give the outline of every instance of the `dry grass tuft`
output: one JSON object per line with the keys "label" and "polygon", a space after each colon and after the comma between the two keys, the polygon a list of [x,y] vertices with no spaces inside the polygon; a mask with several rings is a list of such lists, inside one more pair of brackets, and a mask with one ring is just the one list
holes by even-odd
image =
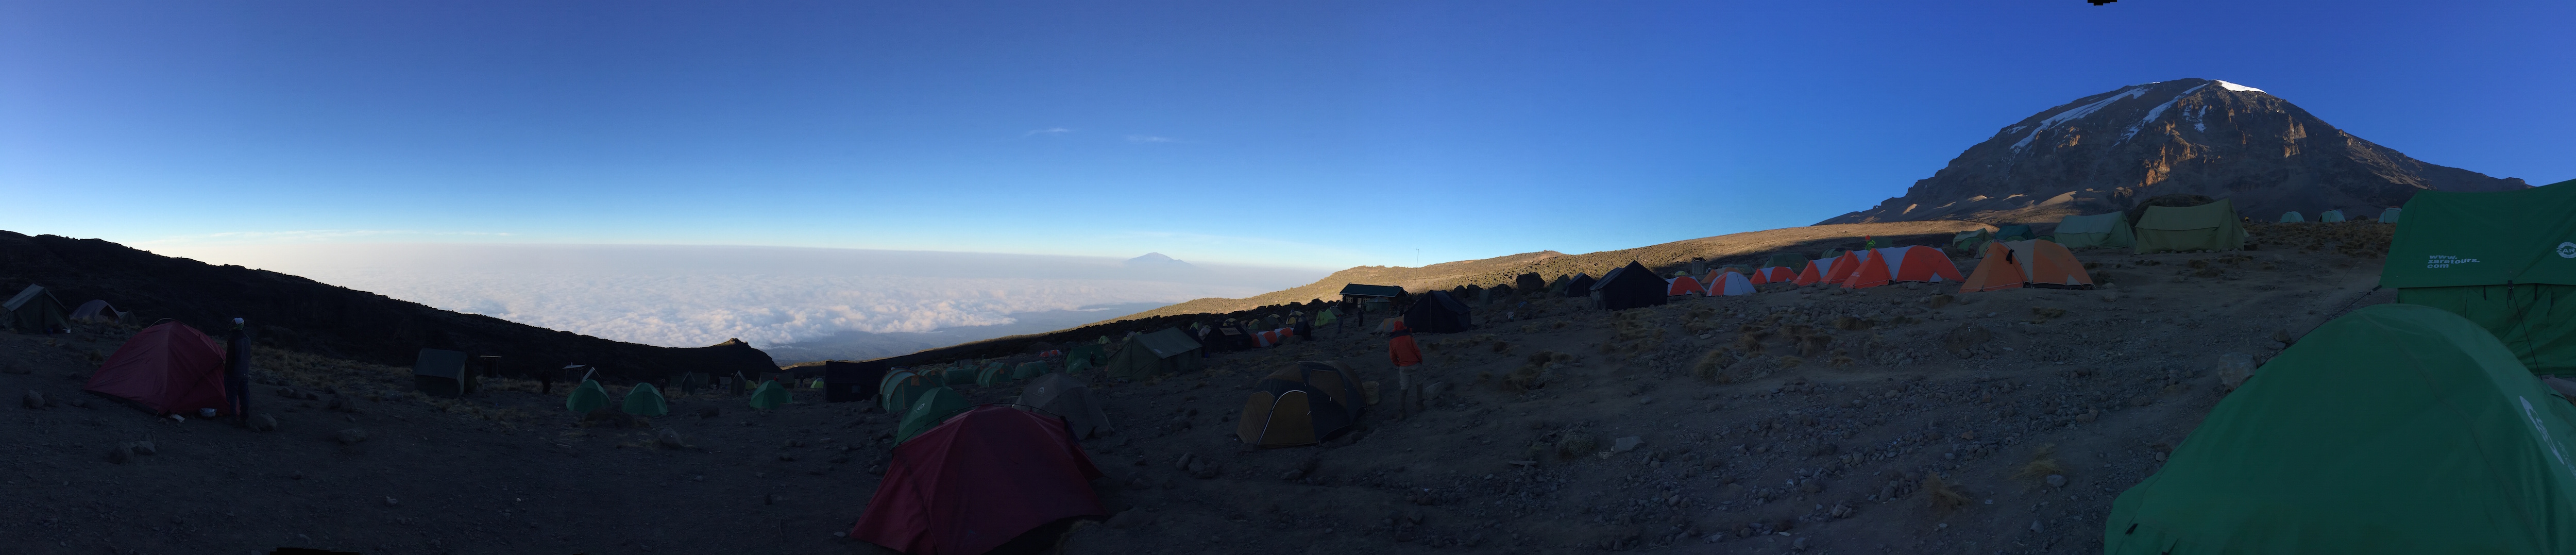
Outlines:
{"label": "dry grass tuft", "polygon": [[1692,372],[1695,377],[1725,383],[1730,381],[1722,371],[1727,367],[1735,363],[1737,359],[1724,348],[1709,350],[1692,365]]}
{"label": "dry grass tuft", "polygon": [[1938,474],[1931,474],[1921,484],[1921,491],[1925,493],[1930,507],[1937,514],[1945,514],[1966,506],[1972,502],[1972,498],[1956,486]]}
{"label": "dry grass tuft", "polygon": [[2042,445],[2035,449],[2030,460],[2023,465],[2012,477],[2019,479],[2042,479],[2050,475],[2062,475],[2066,473],[2065,469],[2053,455],[2055,444],[2051,443]]}
{"label": "dry grass tuft", "polygon": [[1776,359],[1775,364],[1782,368],[1794,368],[1803,363],[1804,359],[1794,356],[1781,356]]}

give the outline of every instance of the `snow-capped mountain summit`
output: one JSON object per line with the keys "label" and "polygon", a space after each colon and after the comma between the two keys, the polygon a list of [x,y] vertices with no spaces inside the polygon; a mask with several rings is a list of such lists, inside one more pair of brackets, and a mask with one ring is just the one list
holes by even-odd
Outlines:
{"label": "snow-capped mountain summit", "polygon": [[2191,78],[2122,87],[2045,110],[2002,128],[1986,141],[1971,147],[1930,178],[1918,181],[1903,196],[1820,223],[1965,219],[1985,221],[2047,221],[2063,215],[2117,211],[2152,196],[2181,193],[2232,198],[2241,214],[2264,220],[2292,209],[2312,214],[2333,208],[2364,215],[2402,204],[2419,190],[2491,191],[2529,187],[2520,178],[2495,178],[2467,170],[2429,164],[2339,130],[2289,102],[2257,88],[2224,81]]}

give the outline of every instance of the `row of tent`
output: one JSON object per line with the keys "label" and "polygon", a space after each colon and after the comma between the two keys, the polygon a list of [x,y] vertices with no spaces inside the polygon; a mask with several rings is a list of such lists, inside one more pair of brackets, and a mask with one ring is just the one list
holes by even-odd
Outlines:
{"label": "row of tent", "polygon": [[[2328,210],[2319,214],[2319,222],[2331,223],[2348,221],[2346,215],[2340,210]],[[2382,211],[2377,219],[2381,222],[2394,224],[2399,222],[2402,212],[2402,208],[2389,208]],[[2302,213],[2295,211],[2290,211],[2285,213],[2278,219],[2278,223],[2299,223],[2308,221]]]}
{"label": "row of tent", "polygon": [[34,334],[67,331],[72,322],[127,323],[131,313],[117,310],[104,300],[91,300],[69,310],[45,286],[30,284],[0,303],[0,322],[20,333]]}
{"label": "row of tent", "polygon": [[2576,217],[2576,180],[2501,193],[2421,191],[2407,202],[2382,270],[2380,286],[2397,289],[2397,303],[2366,306],[2323,324],[2272,359],[2209,412],[2157,473],[2119,495],[2104,526],[2104,551],[2110,554],[2284,553],[2576,553],[2576,430],[2576,384],[2558,378],[2576,373]]}
{"label": "row of tent", "polygon": [[2242,222],[2229,198],[2189,207],[2148,206],[2133,226],[2122,212],[2064,217],[2051,235],[2038,235],[2028,225],[2008,225],[1992,231],[1980,229],[1959,233],[1952,238],[1951,247],[1966,252],[1984,252],[1986,243],[2046,239],[2066,248],[2130,248],[2135,253],[2242,250],[2245,238]]}

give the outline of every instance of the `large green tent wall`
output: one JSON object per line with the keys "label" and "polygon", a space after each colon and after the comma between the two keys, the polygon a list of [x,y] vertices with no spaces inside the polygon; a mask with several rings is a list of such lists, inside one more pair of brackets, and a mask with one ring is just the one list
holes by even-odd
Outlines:
{"label": "large green tent wall", "polygon": [[668,405],[666,400],[656,387],[649,383],[637,383],[624,398],[621,409],[627,413],[642,416],[655,417],[668,415]]}
{"label": "large green tent wall", "polygon": [[2533,188],[2500,192],[2420,191],[2406,204],[2383,268],[2380,286],[2399,289],[2398,302],[2433,306],[2457,313],[2491,331],[2536,374],[2576,374],[2576,215],[2576,180]]}
{"label": "large green tent wall", "polygon": [[2110,555],[2322,553],[2350,554],[2494,553],[2503,554],[2576,553],[2576,445],[2576,408],[2535,380],[2491,334],[2453,313],[2419,305],[2385,304],[2364,307],[2321,326],[2275,358],[2215,406],[2157,473],[2117,496],[2104,528],[2104,553]]}
{"label": "large green tent wall", "polygon": [[2134,225],[2135,247],[2133,252],[2139,254],[2203,250],[2212,251],[2242,250],[2245,237],[2242,225],[2230,199],[2219,199],[2211,203],[2187,207],[2149,206]]}
{"label": "large green tent wall", "polygon": [[585,379],[569,393],[566,404],[567,409],[576,414],[585,414],[606,406],[609,400],[609,396],[602,385],[594,380]]}
{"label": "large green tent wall", "polygon": [[773,409],[789,404],[792,399],[792,394],[786,388],[775,381],[763,381],[752,393],[749,400],[750,406],[759,409]]}
{"label": "large green tent wall", "polygon": [[2134,238],[2125,213],[2116,211],[2109,213],[2085,216],[2068,216],[2062,219],[2053,233],[2054,241],[2067,248],[2086,248],[2109,247],[2125,248],[2134,246]]}
{"label": "large green tent wall", "polygon": [[898,445],[938,425],[947,419],[971,408],[963,396],[951,388],[938,387],[923,393],[904,414],[898,427],[894,442]]}

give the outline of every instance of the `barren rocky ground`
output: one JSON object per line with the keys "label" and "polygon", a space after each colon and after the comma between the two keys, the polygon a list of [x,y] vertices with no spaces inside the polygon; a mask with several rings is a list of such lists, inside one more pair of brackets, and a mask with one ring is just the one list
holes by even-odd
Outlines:
{"label": "barren rocky ground", "polygon": [[[1943,286],[1892,286],[1859,291],[1774,286],[1749,297],[1694,299],[1616,314],[1582,309],[1580,299],[1517,299],[1478,308],[1479,331],[1421,336],[1429,363],[1410,372],[1429,400],[1400,420],[1383,339],[1352,330],[1281,347],[1218,355],[1206,371],[1134,383],[1094,382],[1119,433],[1084,443],[1107,477],[1094,483],[1115,516],[1065,533],[1063,553],[1378,552],[2097,553],[2111,498],[2149,474],[2224,393],[2217,373],[2227,352],[2263,360],[2335,314],[2394,296],[2374,289],[2379,260],[2322,251],[2265,251],[2135,256],[2113,251],[2078,251],[2112,287],[2089,291],[2030,289],[1954,295]],[[248,553],[289,546],[378,553],[875,553],[879,548],[834,536],[860,515],[882,472],[895,422],[864,403],[826,404],[809,391],[788,408],[755,412],[738,397],[704,394],[674,398],[671,415],[635,423],[583,421],[529,381],[501,380],[461,402],[411,395],[408,370],[263,349],[255,400],[281,422],[271,433],[208,421],[162,419],[80,391],[82,381],[129,330],[93,330],[59,336],[0,335],[0,389],[29,393],[2,423],[0,539],[22,553]],[[1383,391],[1354,433],[1321,446],[1249,451],[1231,437],[1232,420],[1254,380],[1295,360],[1349,360]],[[1009,401],[1015,386],[961,388],[976,402]],[[112,460],[112,449],[149,440],[153,453]]]}

